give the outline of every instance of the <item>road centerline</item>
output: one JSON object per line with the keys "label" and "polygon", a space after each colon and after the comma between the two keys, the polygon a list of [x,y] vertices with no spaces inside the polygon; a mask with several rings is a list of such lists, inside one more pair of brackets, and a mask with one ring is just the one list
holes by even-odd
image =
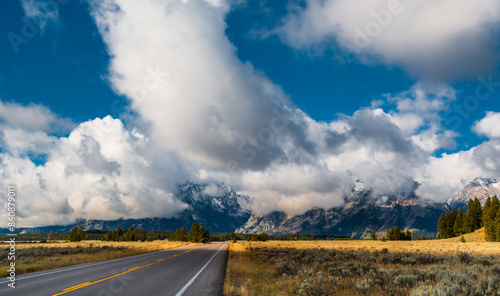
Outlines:
{"label": "road centerline", "polygon": [[[62,267],[58,270],[45,272],[40,274],[24,276],[16,279],[16,281],[24,280],[36,277],[44,276],[62,272],[64,272],[84,268],[86,268],[98,265],[107,264],[115,262],[129,260],[131,256],[124,257],[95,262],[85,263],[72,267],[71,266],[67,267]],[[175,248],[168,249],[152,252],[137,255],[133,255],[134,258],[145,256],[152,255],[156,253],[171,251],[177,249]],[[1,281],[0,284],[8,283],[11,281]]]}
{"label": "road centerline", "polygon": [[184,252],[177,254],[171,256],[166,258],[160,259],[151,263],[146,264],[141,266],[132,267],[126,271],[110,276],[102,279],[91,282],[88,282],[73,286],[65,289],[61,292],[52,295],[52,296],[56,296],[64,294],[73,291],[98,283],[102,282],[133,271],[161,262],[190,252],[201,248],[206,247],[206,245],[199,247],[184,251]]}

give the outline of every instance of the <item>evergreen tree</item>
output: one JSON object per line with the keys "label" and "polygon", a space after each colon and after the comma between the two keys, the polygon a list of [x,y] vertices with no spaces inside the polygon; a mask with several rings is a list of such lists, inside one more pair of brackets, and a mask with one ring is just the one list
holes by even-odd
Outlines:
{"label": "evergreen tree", "polygon": [[169,236],[169,240],[172,241],[179,241],[179,235],[180,229],[177,229],[173,234]]}
{"label": "evergreen tree", "polygon": [[438,238],[443,239],[454,237],[454,226],[458,215],[456,209],[451,209],[453,210],[446,213],[447,214],[442,214],[438,221]]}
{"label": "evergreen tree", "polygon": [[79,237],[80,235],[80,240],[86,240],[86,234],[84,230],[82,225],[79,225],[78,229]]}
{"label": "evergreen tree", "polygon": [[408,230],[406,232],[402,232],[399,228],[400,227],[396,226],[388,230],[387,235],[387,239],[390,240],[411,240],[412,238],[412,232]]}
{"label": "evergreen tree", "polygon": [[247,241],[262,241],[264,242],[269,240],[269,235],[267,233],[263,232],[259,234],[254,234],[250,235],[247,237]]}
{"label": "evergreen tree", "polygon": [[267,233],[263,232],[259,235],[259,240],[264,242],[269,240],[269,235]]}
{"label": "evergreen tree", "polygon": [[124,241],[137,241],[138,239],[137,231],[135,230],[133,226],[130,226],[130,227],[124,235]]}
{"label": "evergreen tree", "polygon": [[189,242],[196,242],[196,237],[198,230],[198,224],[193,222],[187,238]]}
{"label": "evergreen tree", "polygon": [[454,226],[458,213],[456,209],[454,208],[449,212],[445,215],[446,225],[446,231],[445,233],[446,237],[444,238],[451,238],[455,236],[454,233]]}
{"label": "evergreen tree", "polygon": [[469,233],[473,231],[472,229],[473,227],[473,223],[472,218],[473,220],[472,214],[474,206],[474,203],[472,199],[470,199],[468,204],[467,209],[465,216],[465,221],[464,225],[465,227],[466,233]]}
{"label": "evergreen tree", "polygon": [[179,234],[179,240],[182,241],[186,242],[187,240],[187,231],[185,226],[184,226],[180,229]]}
{"label": "evergreen tree", "polygon": [[111,235],[112,237],[111,231],[108,231],[101,239],[101,241],[110,241],[111,239]]}
{"label": "evergreen tree", "polygon": [[237,240],[236,236],[234,232],[233,231],[230,235],[230,241],[231,239],[232,243],[236,243],[237,241]]}
{"label": "evergreen tree", "polygon": [[487,241],[494,241],[494,237],[496,236],[494,232],[493,225],[495,221],[496,215],[496,210],[493,214],[492,204],[491,201],[491,197],[489,197],[486,202],[483,208],[483,221],[485,229],[485,237]]}
{"label": "evergreen tree", "polygon": [[69,241],[72,242],[79,242],[86,239],[86,235],[82,225],[77,226],[74,226],[70,232],[69,237]]}
{"label": "evergreen tree", "polygon": [[187,237],[187,240],[194,243],[200,243],[204,242],[204,232],[203,228],[201,224],[193,223],[190,231]]}
{"label": "evergreen tree", "polygon": [[141,242],[145,242],[147,238],[147,233],[145,229],[140,229],[139,234],[139,239]]}
{"label": "evergreen tree", "polygon": [[398,226],[396,226],[388,230],[387,235],[387,239],[390,240],[401,240],[402,236],[403,236]]}
{"label": "evergreen tree", "polygon": [[442,239],[445,232],[445,215],[443,214],[441,214],[438,220],[437,228],[438,234],[438,239]]}
{"label": "evergreen tree", "polygon": [[484,206],[483,207],[483,219],[484,219],[487,211],[489,214],[489,210],[491,206],[491,197],[487,197],[489,198],[487,199]]}
{"label": "evergreen tree", "polygon": [[371,234],[371,239],[374,240],[378,240],[378,238],[375,232],[373,230]]}
{"label": "evergreen tree", "polygon": [[[476,226],[477,226],[476,230],[479,229],[484,226],[482,218],[483,216],[482,207],[480,202],[477,197],[474,200],[474,202],[476,206]],[[478,220],[480,221],[477,221]]]}
{"label": "evergreen tree", "polygon": [[465,224],[466,232],[469,233],[473,232],[481,227],[483,223],[482,222],[482,209],[481,205],[477,197],[474,200],[470,199],[468,207],[466,213]]}
{"label": "evergreen tree", "polygon": [[500,207],[497,212],[497,213],[495,221],[495,237],[496,235],[495,240],[496,242],[500,242]]}
{"label": "evergreen tree", "polygon": [[78,229],[75,225],[70,232],[69,237],[69,241],[72,242],[78,242],[82,240],[79,237],[78,233]]}
{"label": "evergreen tree", "polygon": [[177,229],[173,234],[169,235],[168,240],[171,241],[178,241],[178,237],[179,229]]}
{"label": "evergreen tree", "polygon": [[205,243],[208,243],[209,241],[210,234],[208,228],[206,228],[203,233],[203,241],[201,242]]}
{"label": "evergreen tree", "polygon": [[124,233],[122,228],[120,227],[122,226],[118,226],[117,230],[116,228],[116,233],[117,241],[123,240],[123,237]]}
{"label": "evergreen tree", "polygon": [[497,236],[498,229],[498,225],[496,222],[497,215],[500,210],[500,201],[496,195],[492,199],[490,211],[490,215],[489,219],[491,219],[490,241],[497,241],[498,237]]}
{"label": "evergreen tree", "polygon": [[[491,206],[493,213],[499,212],[498,211],[500,208],[500,201],[496,195],[492,198],[492,201]],[[495,213],[494,215],[496,215]]]}
{"label": "evergreen tree", "polygon": [[462,207],[460,209],[457,215],[453,228],[454,236],[458,236],[464,234],[465,234],[464,221],[465,223],[465,214]]}
{"label": "evergreen tree", "polygon": [[138,235],[136,230],[133,230],[130,236],[130,240],[133,241],[137,241],[138,239]]}
{"label": "evergreen tree", "polygon": [[174,234],[171,238],[172,241],[182,241],[186,242],[188,237],[187,236],[187,231],[184,225],[182,228],[176,230],[176,231]]}

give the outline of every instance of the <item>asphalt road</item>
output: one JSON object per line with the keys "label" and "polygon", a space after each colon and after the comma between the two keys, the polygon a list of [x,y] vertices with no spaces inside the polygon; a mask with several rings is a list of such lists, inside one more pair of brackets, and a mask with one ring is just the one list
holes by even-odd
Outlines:
{"label": "asphalt road", "polygon": [[206,245],[194,245],[139,255],[73,266],[26,274],[16,277],[16,289],[7,286],[8,282],[5,277],[0,280],[0,295],[21,295],[25,296],[48,295],[87,296],[133,295],[142,296],[168,295],[179,296],[222,295],[222,290],[228,250],[228,245],[224,243],[214,243]]}

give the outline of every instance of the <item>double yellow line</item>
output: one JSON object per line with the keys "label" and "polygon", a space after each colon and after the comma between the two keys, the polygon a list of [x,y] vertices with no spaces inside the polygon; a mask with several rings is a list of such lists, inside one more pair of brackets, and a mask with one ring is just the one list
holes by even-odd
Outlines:
{"label": "double yellow line", "polygon": [[121,275],[152,265],[172,258],[179,256],[198,249],[205,247],[205,245],[200,247],[199,247],[185,251],[183,252],[166,258],[160,259],[154,262],[144,265],[131,268],[126,271],[107,277],[93,282],[87,282],[68,288],[64,289],[61,293],[54,294],[51,296],[56,296],[60,295],[76,290],[92,285],[97,283],[102,282]]}

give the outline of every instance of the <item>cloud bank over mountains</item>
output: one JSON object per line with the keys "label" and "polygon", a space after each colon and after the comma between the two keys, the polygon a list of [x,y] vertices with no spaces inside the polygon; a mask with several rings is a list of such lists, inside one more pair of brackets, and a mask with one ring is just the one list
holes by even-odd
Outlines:
{"label": "cloud bank over mountains", "polygon": [[[329,122],[318,122],[296,107],[283,89],[253,67],[250,61],[240,61],[235,54],[237,50],[227,37],[225,17],[230,9],[231,1],[108,0],[91,2],[90,11],[110,54],[108,81],[115,92],[128,98],[131,112],[120,119],[108,116],[87,121],[77,125],[38,105],[25,106],[0,101],[0,170],[2,186],[16,184],[19,192],[18,213],[24,226],[68,223],[79,217],[101,219],[157,217],[173,217],[187,206],[175,198],[176,184],[187,180],[200,181],[220,180],[253,197],[252,209],[261,213],[278,210],[299,214],[314,206],[327,208],[340,205],[354,186],[353,175],[380,196],[408,192],[414,189],[414,181],[421,183],[417,193],[423,198],[444,202],[476,176],[492,177],[500,175],[500,113],[490,112],[472,128],[475,133],[486,138],[483,143],[466,151],[435,156],[436,151],[455,148],[458,134],[443,127],[443,115],[456,99],[456,90],[441,82],[418,82],[410,89],[400,93],[389,94],[350,115],[341,115]],[[431,62],[441,59],[445,50],[453,48],[456,53],[450,60],[466,55],[474,59],[476,46],[481,46],[481,53],[492,59],[481,28],[494,25],[498,5],[491,1],[471,6],[464,25],[454,26],[462,15],[452,8],[440,30],[431,30],[431,24],[439,19],[434,14],[450,5],[447,1],[421,1],[426,5],[403,1],[403,12],[364,49],[362,60],[399,65],[418,76],[437,71],[439,67]],[[345,42],[351,35],[345,30],[364,23],[369,16],[355,9],[355,2],[337,1],[308,1],[305,8],[286,17],[283,27],[277,29],[288,44],[297,48],[316,46],[333,38]],[[381,9],[382,1],[373,1],[366,11]],[[480,63],[464,76],[488,69]],[[417,11],[416,15],[406,20],[402,13],[411,9]],[[458,37],[473,38],[470,42],[456,42]],[[467,68],[463,63],[454,72]],[[463,0],[463,5],[472,5],[470,1]],[[478,29],[482,34],[472,37]]]}

